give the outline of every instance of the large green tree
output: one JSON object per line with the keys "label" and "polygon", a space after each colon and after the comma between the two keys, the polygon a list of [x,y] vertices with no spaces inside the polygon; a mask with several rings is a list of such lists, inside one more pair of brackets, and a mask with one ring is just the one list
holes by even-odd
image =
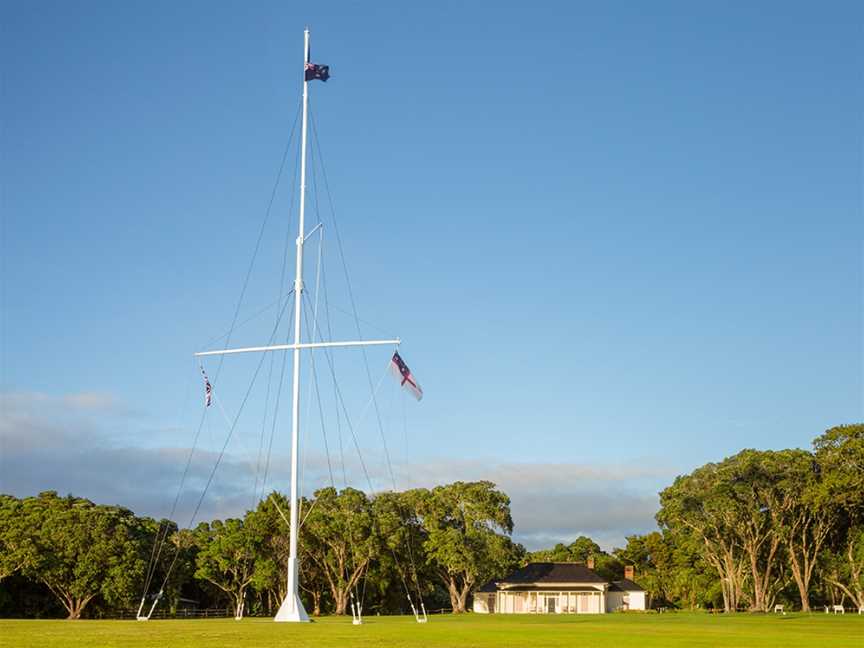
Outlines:
{"label": "large green tree", "polygon": [[834,551],[828,562],[832,563],[828,578],[831,584],[853,600],[858,607],[864,606],[864,424],[839,426],[829,429],[814,441],[814,448],[822,475],[822,486],[825,498],[838,508],[838,522],[834,528]]}
{"label": "large green tree", "polygon": [[22,502],[16,498],[8,495],[0,494],[0,583],[6,578],[19,571],[25,566],[27,557],[27,535],[23,533],[22,522]]}
{"label": "large green tree", "polygon": [[570,562],[585,563],[593,566],[594,571],[611,581],[623,578],[623,564],[617,557],[606,552],[594,541],[589,537],[583,535],[578,537],[568,545],[561,543],[556,544],[552,549],[535,551],[527,555],[525,561],[548,562]]}
{"label": "large green tree", "polygon": [[864,550],[858,545],[864,517],[864,425],[834,427],[814,441],[814,454],[800,449],[773,451],[745,450],[718,463],[707,464],[680,478],[661,493],[661,509],[656,519],[682,546],[688,536],[698,540],[702,557],[713,566],[718,574],[726,610],[733,610],[748,599],[752,610],[767,611],[789,581],[794,582],[802,610],[810,610],[815,581],[820,575],[845,595],[864,604]]}
{"label": "large green tree", "polygon": [[657,522],[674,536],[690,536],[700,547],[700,553],[716,572],[721,584],[724,609],[728,612],[736,610],[744,595],[744,585],[747,572],[747,562],[738,530],[738,515],[729,495],[727,467],[721,464],[710,463],[694,470],[691,474],[677,477],[673,484],[660,493],[661,508],[657,515]]}
{"label": "large green tree", "polygon": [[469,593],[482,582],[496,576],[502,576],[518,562],[521,548],[513,544],[509,536],[513,529],[509,497],[487,481],[459,482],[433,488],[430,492],[424,489],[413,492],[411,498],[415,503],[426,537],[424,544],[426,558],[446,588],[449,595],[452,608],[455,613],[465,612]]}
{"label": "large green tree", "polygon": [[[140,522],[146,530],[146,539],[144,543],[147,556],[147,572],[142,587],[144,605],[141,610],[142,614],[147,614],[150,609],[166,610],[170,613],[175,612],[179,604],[183,587],[193,579],[195,568],[195,556],[197,548],[192,532],[186,529],[180,530],[175,522],[165,519],[158,521],[151,518],[140,518]],[[158,597],[160,601],[159,607],[153,607],[153,600]]]}
{"label": "large green tree", "polygon": [[534,561],[561,562],[576,562],[585,563],[590,559],[605,553],[597,543],[587,536],[579,536],[571,543],[567,545],[559,543],[550,549],[532,552],[529,556],[530,560]]}
{"label": "large green tree", "polygon": [[748,563],[751,592],[751,610],[766,612],[771,609],[778,591],[782,587],[784,563],[780,554],[783,546],[782,513],[786,505],[784,499],[790,496],[789,491],[781,486],[785,473],[785,463],[790,460],[792,451],[773,452],[768,451],[745,450],[722,462],[725,482],[723,486],[730,507],[734,514],[734,530],[743,548]]}
{"label": "large green tree", "polygon": [[415,614],[419,614],[424,600],[435,594],[435,576],[425,559],[423,547],[427,537],[411,499],[410,493],[384,492],[376,495],[373,501],[376,529],[381,539],[382,549],[375,558],[368,575],[368,582],[378,593],[379,605],[402,611],[407,603]]}
{"label": "large green tree", "polygon": [[45,492],[22,501],[19,538],[25,558],[24,573],[45,584],[65,608],[70,619],[78,619],[91,601],[99,595],[109,605],[128,609],[133,606],[143,580],[145,564],[147,528],[129,510],[119,507],[95,505],[88,500],[71,497],[60,498],[55,492]]}
{"label": "large green tree", "polygon": [[670,599],[669,568],[671,561],[671,550],[664,541],[664,536],[658,532],[653,532],[645,535],[634,535],[626,537],[627,545],[622,549],[616,550],[616,554],[622,562],[633,566],[639,575],[639,583],[646,591],[647,595],[646,606],[651,607],[653,603],[659,600],[664,601]]}
{"label": "large green tree", "polygon": [[316,573],[327,583],[334,605],[334,612],[339,615],[346,613],[353,592],[380,548],[380,539],[375,526],[372,503],[364,492],[351,488],[346,488],[341,491],[329,487],[317,491],[305,514],[300,536],[303,543],[305,559],[304,564],[312,564]]}
{"label": "large green tree", "polygon": [[772,469],[776,475],[773,496],[765,499],[775,528],[783,543],[792,576],[797,587],[802,611],[810,611],[811,583],[836,519],[836,506],[822,483],[822,470],[812,454],[802,450],[786,450],[774,454],[777,460],[773,462]]}
{"label": "large green tree", "polygon": [[228,519],[224,521],[216,520],[210,523],[201,523],[196,529],[194,534],[198,548],[195,576],[206,581],[222,591],[230,601],[236,617],[241,617],[244,613],[247,591],[256,579],[266,580],[271,576],[270,565],[262,560],[266,542],[254,525],[239,519]]}
{"label": "large green tree", "polygon": [[[274,614],[287,594],[287,575],[290,544],[289,521],[290,505],[286,497],[277,491],[273,491],[265,498],[260,501],[255,511],[247,513],[245,520],[249,532],[254,533],[261,541],[260,552],[256,558],[256,568],[257,574],[252,584],[260,602],[258,608],[268,614]],[[300,587],[308,583],[308,567],[304,567]],[[303,499],[303,507],[307,506],[307,502]]]}

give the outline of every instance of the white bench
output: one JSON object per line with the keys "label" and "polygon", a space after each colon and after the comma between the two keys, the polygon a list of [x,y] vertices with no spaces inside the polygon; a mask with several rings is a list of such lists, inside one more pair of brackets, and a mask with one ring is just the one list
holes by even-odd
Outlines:
{"label": "white bench", "polygon": [[834,614],[845,614],[845,610],[843,606],[844,605],[832,605],[832,610]]}
{"label": "white bench", "polygon": [[780,604],[776,604],[774,607],[774,613],[780,613],[785,615],[784,605]]}

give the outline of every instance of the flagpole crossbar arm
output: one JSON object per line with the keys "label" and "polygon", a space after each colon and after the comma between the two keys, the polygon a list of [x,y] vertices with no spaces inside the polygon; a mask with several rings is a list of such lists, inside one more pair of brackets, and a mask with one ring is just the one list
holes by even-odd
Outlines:
{"label": "flagpole crossbar arm", "polygon": [[314,235],[314,233],[320,229],[323,231],[323,223],[320,222],[307,233],[306,234],[304,238],[304,242]]}
{"label": "flagpole crossbar arm", "polygon": [[401,339],[397,339],[324,342],[274,345],[198,352],[193,355],[197,357],[257,352],[266,352],[284,350],[294,350],[324,348],[341,347],[357,347],[387,345],[401,345]]}

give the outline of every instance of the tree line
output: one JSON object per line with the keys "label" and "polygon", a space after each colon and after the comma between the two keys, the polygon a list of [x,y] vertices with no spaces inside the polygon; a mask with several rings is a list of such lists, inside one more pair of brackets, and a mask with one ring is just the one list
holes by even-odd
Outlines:
{"label": "tree line", "polygon": [[[323,488],[301,502],[301,595],[310,614],[346,614],[353,599],[368,614],[411,613],[411,605],[467,611],[475,588],[530,561],[593,562],[596,571],[611,581],[622,578],[625,565],[635,565],[638,583],[647,590],[650,607],[770,611],[776,602],[805,611],[823,603],[864,606],[864,424],[834,427],[814,440],[812,450],[744,451],[717,463],[709,463],[677,479],[660,493],[657,531],[628,537],[626,546],[607,552],[587,536],[533,553],[513,541],[509,498],[490,482],[458,482],[433,488],[370,495],[352,488]],[[98,505],[84,499],[47,492],[21,499],[0,494],[0,616],[129,616],[137,609],[145,582],[149,583],[147,607],[161,589],[160,607],[171,612],[188,605],[225,608],[234,613],[274,615],[285,595],[288,549],[287,498],[275,491],[241,518],[203,522],[193,529],[179,529],[175,522],[137,516],[123,507]]]}
{"label": "tree line", "polygon": [[[22,499],[0,494],[0,616],[127,617],[138,609],[145,583],[149,583],[145,612],[161,590],[161,608],[173,612],[193,602],[200,608],[223,607],[235,613],[274,615],[285,595],[289,541],[287,515],[289,503],[283,494],[274,491],[241,518],[203,522],[193,529],[179,529],[176,522],[137,516],[125,507],[98,505],[85,499],[46,492]],[[474,587],[519,565],[526,552],[510,538],[513,528],[509,498],[488,481],[454,483],[433,488],[368,495],[360,490],[324,488],[301,501],[299,551],[302,566],[301,595],[310,614],[346,614],[352,596],[366,614],[411,613],[411,605],[465,612]]]}
{"label": "tree line", "polygon": [[843,604],[864,608],[864,424],[833,427],[814,440],[812,451],[797,449],[774,451],[745,450],[718,463],[709,463],[680,478],[660,493],[659,532],[629,539],[625,556],[640,567],[656,598],[687,606],[713,605],[727,610],[770,611],[777,602],[807,611],[817,604]]}
{"label": "tree line", "polygon": [[812,450],[792,449],[776,451],[744,450],[719,462],[707,464],[675,479],[674,483],[660,492],[660,509],[656,516],[659,529],[649,534],[628,536],[626,546],[607,554],[588,538],[529,555],[534,560],[585,561],[593,555],[597,571],[611,580],[619,577],[624,565],[634,565],[638,583],[647,591],[650,607],[709,608],[736,611],[770,612],[776,604],[807,611],[826,604],[864,608],[864,424],[832,427],[812,442]]}

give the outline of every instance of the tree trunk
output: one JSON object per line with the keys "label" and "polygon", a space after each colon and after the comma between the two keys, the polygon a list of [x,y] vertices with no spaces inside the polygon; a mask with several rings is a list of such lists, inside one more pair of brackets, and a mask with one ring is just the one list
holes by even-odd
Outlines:
{"label": "tree trunk", "polygon": [[69,614],[67,618],[69,620],[75,620],[80,619],[84,609],[90,601],[95,595],[91,595],[79,598],[72,596],[68,597],[69,605],[64,604]]}
{"label": "tree trunk", "polygon": [[321,592],[318,588],[312,592],[313,602],[313,616],[320,617],[321,613]]}
{"label": "tree trunk", "polygon": [[695,527],[690,527],[696,532],[700,534],[702,538],[704,549],[703,555],[719,576],[723,598],[724,611],[728,613],[736,611],[741,598],[745,565],[744,559],[736,557],[736,546],[734,542],[718,537],[713,539],[706,530]]}
{"label": "tree trunk", "polygon": [[764,593],[762,587],[762,579],[760,573],[758,562],[758,547],[754,549],[749,543],[745,548],[749,558],[753,589],[753,599],[750,607],[751,611],[764,611]]}
{"label": "tree trunk", "polygon": [[96,595],[95,593],[81,597],[77,597],[70,593],[43,580],[42,581],[59,600],[68,613],[67,620],[76,620],[80,618],[86,606]]}
{"label": "tree trunk", "polygon": [[233,597],[234,617],[237,618],[241,618],[243,614],[244,610],[245,588],[241,588]]}
{"label": "tree trunk", "polygon": [[807,511],[802,511],[793,521],[789,528],[786,539],[786,543],[792,573],[799,591],[802,611],[810,612],[809,593],[811,578],[821,550],[831,528],[831,524],[827,515],[823,513],[812,514]]}
{"label": "tree trunk", "polygon": [[466,606],[467,598],[470,592],[471,585],[470,582],[466,582],[463,587],[459,595],[459,606],[460,612],[466,612]]}
{"label": "tree trunk", "polygon": [[862,587],[862,571],[864,571],[864,563],[858,563],[854,554],[854,542],[851,538],[847,545],[847,559],[850,569],[850,581],[848,587],[835,578],[829,580],[833,585],[839,589],[844,596],[848,596],[859,608],[864,607],[864,587]]}
{"label": "tree trunk", "polygon": [[[772,579],[772,573],[781,539],[778,535],[765,533],[761,535],[753,531],[744,547],[749,559],[754,595],[751,604],[751,609],[756,611],[767,612],[773,595],[772,590],[776,583],[776,579]],[[767,540],[768,544],[767,555],[762,554],[763,545]]]}
{"label": "tree trunk", "polygon": [[447,583],[449,596],[453,613],[458,614],[464,612],[464,602],[460,607],[460,593],[456,583],[455,577],[449,576]]}
{"label": "tree trunk", "polygon": [[792,570],[793,576],[798,589],[802,612],[810,612],[809,595],[809,575],[805,575],[801,570],[793,558]]}
{"label": "tree trunk", "polygon": [[335,588],[333,592],[335,607],[335,615],[345,615],[347,607],[348,601],[347,589]]}
{"label": "tree trunk", "polygon": [[79,599],[73,602],[68,608],[69,613],[67,617],[68,620],[75,620],[80,619],[81,615],[86,604]]}
{"label": "tree trunk", "polygon": [[728,547],[724,547],[716,552],[706,538],[705,540],[706,551],[705,556],[710,564],[714,567],[720,579],[724,608],[727,613],[736,611],[739,603],[741,590],[741,565],[737,564],[732,550]]}
{"label": "tree trunk", "polygon": [[721,577],[721,589],[723,601],[724,609],[725,612],[729,612],[731,604],[729,596],[729,589],[728,580]]}

